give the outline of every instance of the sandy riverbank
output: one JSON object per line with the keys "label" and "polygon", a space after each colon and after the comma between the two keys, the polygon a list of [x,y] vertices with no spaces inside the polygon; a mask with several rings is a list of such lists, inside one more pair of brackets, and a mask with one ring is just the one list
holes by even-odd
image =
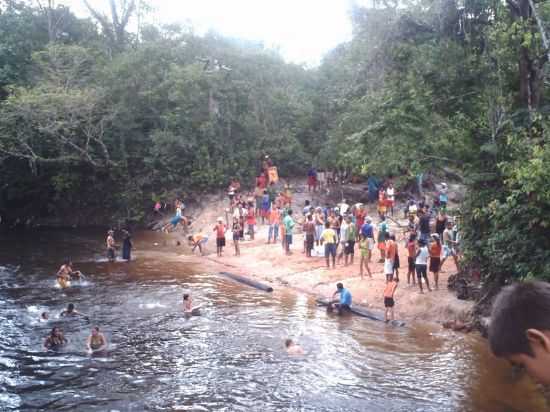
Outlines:
{"label": "sandy riverbank", "polygon": [[[303,234],[294,235],[293,255],[286,256],[280,244],[266,244],[267,234],[267,226],[259,226],[255,241],[241,241],[241,256],[235,256],[232,244],[228,237],[227,246],[222,257],[218,258],[215,252],[215,241],[209,239],[204,256],[190,255],[188,246],[170,247],[171,251],[142,251],[138,254],[172,260],[205,271],[226,271],[250,277],[259,281],[269,284],[274,288],[289,288],[318,297],[330,297],[335,290],[336,282],[342,282],[351,291],[354,303],[364,305],[376,311],[383,311],[383,293],[385,282],[382,264],[377,262],[379,254],[376,250],[371,264],[372,278],[359,276],[359,260],[357,256],[353,265],[345,266],[341,264],[334,269],[326,269],[324,257],[307,258],[302,252]],[[446,287],[448,277],[456,271],[453,261],[445,262],[444,272],[440,274],[440,288],[436,291],[420,293],[418,287],[408,286],[406,278],[406,268],[400,270],[400,284],[395,295],[396,303],[395,312],[396,318],[408,321],[442,322],[462,318],[472,306],[472,302],[458,300]],[[181,234],[167,234],[166,239],[168,244],[174,244],[182,238]],[[402,266],[406,265],[406,250],[400,241],[399,250]]]}
{"label": "sandy riverbank", "polygon": [[[351,291],[354,303],[364,305],[376,311],[383,311],[383,292],[385,285],[385,277],[383,273],[383,264],[378,263],[379,253],[375,250],[370,266],[373,277],[361,279],[359,275],[359,253],[356,245],[356,258],[354,264],[349,266],[337,265],[335,269],[326,269],[324,257],[307,258],[303,252],[303,235],[299,233],[294,234],[294,243],[291,256],[285,256],[280,243],[267,245],[268,225],[258,225],[255,240],[241,242],[241,257],[235,257],[230,233],[226,236],[228,244],[221,259],[216,256],[215,240],[213,230],[217,216],[225,217],[225,208],[229,207],[223,196],[213,194],[204,198],[202,203],[204,207],[195,214],[191,232],[202,231],[211,237],[205,249],[205,256],[192,256],[182,233],[172,233],[163,235],[168,245],[175,245],[178,240],[183,244],[178,247],[163,249],[163,257],[190,265],[205,271],[227,271],[246,276],[269,284],[274,288],[287,287],[319,297],[332,297],[337,282],[342,282]],[[400,283],[395,296],[396,303],[395,314],[396,318],[408,321],[442,322],[464,318],[465,314],[473,307],[473,302],[458,300],[455,295],[447,290],[447,278],[456,272],[456,268],[451,258],[446,262],[439,280],[439,290],[420,294],[418,287],[408,286],[406,277],[407,269],[407,252],[403,241],[398,241],[401,265],[400,274]],[[308,193],[303,183],[296,181],[291,183],[296,189],[294,196],[295,219],[301,220],[301,209],[306,199],[312,200],[313,205],[330,203],[331,193]],[[395,218],[389,221],[390,229],[400,239],[405,221],[398,218],[401,213],[396,212]],[[367,208],[370,216],[378,216],[372,206]],[[434,275],[429,274],[431,283]]]}

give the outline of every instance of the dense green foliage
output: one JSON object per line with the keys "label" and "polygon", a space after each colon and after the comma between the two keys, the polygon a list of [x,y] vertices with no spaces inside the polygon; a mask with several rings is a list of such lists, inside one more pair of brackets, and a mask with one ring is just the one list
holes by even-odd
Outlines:
{"label": "dense green foliage", "polygon": [[[500,283],[512,277],[536,276],[550,278],[550,212],[548,112],[544,84],[547,55],[541,30],[526,0],[502,2],[478,0],[405,3],[394,6],[387,2],[375,8],[354,7],[350,13],[354,30],[353,39],[330,52],[316,70],[285,63],[278,54],[259,45],[211,34],[202,37],[183,27],[145,27],[138,37],[125,32],[121,22],[110,23],[105,16],[94,16],[101,24],[76,18],[62,6],[48,12],[11,0],[0,9],[0,186],[0,212],[7,217],[61,215],[69,208],[81,210],[108,208],[118,218],[140,220],[149,201],[170,191],[182,193],[224,186],[230,177],[249,178],[256,173],[260,156],[269,152],[285,176],[304,172],[311,163],[364,175],[396,175],[401,186],[411,182],[417,174],[445,168],[464,177],[470,192],[462,209],[465,253],[469,267]],[[541,25],[550,20],[550,7],[541,2],[536,6]],[[51,16],[64,16],[60,27],[52,26]]]}

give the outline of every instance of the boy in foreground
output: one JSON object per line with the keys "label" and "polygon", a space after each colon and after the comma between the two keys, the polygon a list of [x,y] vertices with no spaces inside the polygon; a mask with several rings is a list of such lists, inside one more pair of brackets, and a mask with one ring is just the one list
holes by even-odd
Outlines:
{"label": "boy in foreground", "polygon": [[526,372],[536,381],[545,385],[550,385],[550,283],[532,281],[514,284],[503,289],[498,296],[493,305],[489,330],[489,342],[491,349],[495,356],[506,359],[515,365],[525,368]]}

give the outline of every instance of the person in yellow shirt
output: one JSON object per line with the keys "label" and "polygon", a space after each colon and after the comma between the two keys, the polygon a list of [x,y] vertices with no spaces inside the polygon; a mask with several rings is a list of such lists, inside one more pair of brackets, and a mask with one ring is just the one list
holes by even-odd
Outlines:
{"label": "person in yellow shirt", "polygon": [[197,234],[188,236],[189,245],[192,246],[192,252],[194,253],[195,249],[198,247],[201,254],[201,255],[205,255],[203,251],[202,246],[205,245],[208,240],[208,237],[200,233]]}
{"label": "person in yellow shirt", "polygon": [[336,251],[337,235],[334,229],[331,228],[331,224],[328,222],[325,223],[325,228],[321,235],[320,240],[321,245],[325,245],[325,253],[326,265],[328,269],[330,266],[330,256],[332,256],[332,267],[335,268],[336,255]]}

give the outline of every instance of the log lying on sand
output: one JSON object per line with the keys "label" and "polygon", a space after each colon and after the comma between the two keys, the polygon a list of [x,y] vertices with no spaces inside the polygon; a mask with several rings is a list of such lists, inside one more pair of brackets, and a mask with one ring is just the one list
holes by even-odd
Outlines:
{"label": "log lying on sand", "polygon": [[230,278],[236,281],[261,290],[268,292],[273,292],[273,288],[271,286],[262,284],[263,283],[258,282],[247,277],[227,272],[220,272],[220,274]]}
{"label": "log lying on sand", "polygon": [[[373,312],[365,308],[360,306],[354,305],[350,309],[353,314],[370,319],[371,320],[384,322],[384,317]],[[394,321],[387,322],[393,326],[397,326],[401,327],[405,326],[405,322],[397,320],[392,320]],[[330,301],[329,300],[320,298],[315,301],[321,306],[328,306]]]}

